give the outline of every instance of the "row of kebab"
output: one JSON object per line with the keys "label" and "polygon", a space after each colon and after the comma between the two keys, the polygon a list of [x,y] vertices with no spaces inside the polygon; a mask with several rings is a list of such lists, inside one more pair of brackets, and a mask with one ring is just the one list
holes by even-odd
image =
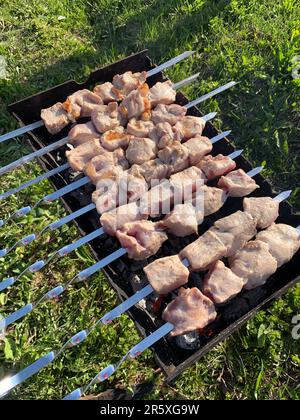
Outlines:
{"label": "row of kebab", "polygon": [[[144,260],[156,254],[170,234],[180,237],[198,233],[198,227],[205,217],[217,212],[224,204],[228,197],[246,197],[260,187],[243,169],[236,169],[236,163],[230,156],[212,155],[213,141],[202,135],[206,124],[204,118],[187,115],[187,108],[176,104],[176,93],[170,81],[156,83],[152,88],[146,84],[146,72],[138,73],[127,72],[115,76],[112,81],[96,86],[92,92],[86,89],[74,93],[63,102],[41,111],[41,116],[48,131],[53,134],[82,117],[90,117],[90,122],[75,125],[69,133],[70,149],[65,153],[70,166],[75,172],[83,172],[96,187],[91,197],[100,216],[101,225],[106,233],[117,238],[133,260]],[[170,335],[180,335],[205,327],[217,318],[216,305],[224,304],[244,289],[249,290],[264,284],[277,269],[292,259],[300,247],[300,232],[292,226],[275,223],[279,213],[279,201],[268,197],[251,197],[243,199],[243,210],[216,221],[213,226],[178,254],[158,259],[144,267],[144,273],[157,295],[167,295],[180,287],[177,297],[163,310],[162,318],[175,326]],[[205,272],[202,290],[187,287],[190,271]],[[158,215],[162,216],[165,202],[171,203],[171,211],[156,222]],[[178,191],[184,191],[182,202],[178,201]],[[216,186],[207,186],[213,179]],[[198,206],[200,196],[204,205]]]}

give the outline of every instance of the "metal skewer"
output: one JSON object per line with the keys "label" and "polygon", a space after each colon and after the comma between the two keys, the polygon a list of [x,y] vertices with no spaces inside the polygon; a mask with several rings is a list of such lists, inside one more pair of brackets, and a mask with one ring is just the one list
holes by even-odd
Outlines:
{"label": "metal skewer", "polygon": [[[58,350],[50,352],[33,363],[12,377],[0,381],[0,396],[4,395],[16,386],[20,384],[32,376],[36,374],[42,369],[47,366],[64,351],[68,348],[81,344],[97,327],[109,324],[118,317],[123,314],[133,306],[150,295],[153,291],[152,285],[147,285],[142,289],[103,316],[88,329],[81,330],[74,335],[61,347]],[[151,339],[148,337],[128,352],[137,356],[144,350],[156,342],[158,340],[152,341],[156,337],[160,340],[162,332],[165,335],[172,330],[165,327],[168,331],[162,330],[162,326],[158,331],[151,335]],[[71,396],[75,397],[77,394],[78,398],[87,390],[87,388],[78,388],[66,397],[66,399],[73,399]],[[110,366],[104,369],[99,377],[106,379],[109,372],[113,373],[117,369],[112,365],[108,365]],[[275,201],[279,196],[283,201],[283,195],[287,196],[289,192],[284,192],[275,197]],[[188,260],[185,259],[181,262],[187,267],[190,265]],[[300,224],[296,229],[300,232]],[[152,343],[147,346],[147,343]]]}
{"label": "metal skewer", "polygon": [[[57,255],[61,257],[66,255],[73,251],[79,247],[104,234],[103,228],[101,228],[94,232],[84,237],[72,244],[64,246],[63,248],[57,251],[48,259],[47,264]],[[0,251],[0,258],[5,256],[19,245],[27,245],[36,239],[37,239],[37,235],[33,234],[30,234],[16,242],[16,243],[9,248],[5,248]],[[218,135],[211,139],[211,143],[214,144],[224,138],[227,137],[230,132],[229,130]],[[238,150],[227,156],[233,160],[242,154],[243,150]],[[53,229],[53,227],[57,228],[59,225],[59,227],[63,224],[58,224],[58,222],[55,222],[43,229],[43,233],[48,228]],[[95,203],[87,206],[89,211],[96,208]],[[77,215],[73,214],[77,217],[84,212],[86,212],[85,208],[79,210]],[[98,231],[98,235],[94,233]],[[0,284],[0,292],[1,290],[1,282]]]}
{"label": "metal skewer", "polygon": [[[49,194],[42,198],[36,203],[32,206],[26,206],[21,208],[17,210],[12,214],[5,220],[0,220],[0,227],[3,227],[7,223],[13,218],[17,216],[18,217],[22,217],[26,215],[42,203],[50,203],[63,196],[81,187],[90,183],[90,179],[86,176],[79,180],[72,183],[60,189],[53,193]],[[205,122],[212,120],[218,113],[214,112],[206,115],[202,117]]]}
{"label": "metal skewer", "polygon": [[[80,282],[85,280],[91,276],[98,271],[102,269],[109,264],[115,261],[127,253],[127,250],[123,248],[120,248],[114,252],[96,263],[78,273],[70,280],[63,284],[61,284],[52,289],[45,294],[38,300],[32,303],[26,305],[17,311],[12,313],[6,317],[0,320],[0,331],[17,320],[22,318],[26,315],[31,312],[41,303],[50,299],[56,298],[62,294],[68,287],[75,283]],[[41,260],[29,267],[30,271],[36,272],[45,266],[45,261]],[[258,170],[258,167],[247,173],[253,173],[256,175],[264,168],[260,166],[260,170]],[[15,283],[16,280],[11,280],[14,278],[10,278],[5,281],[9,281]],[[21,275],[23,275],[28,271],[25,269]]]}
{"label": "metal skewer", "polygon": [[[152,76],[176,64],[192,55],[196,51],[187,51],[169,60],[162,64],[147,72],[147,78]],[[0,143],[1,143],[12,138],[17,137],[35,129],[44,126],[44,122],[41,120],[31,124],[21,127],[15,130],[0,136]]]}

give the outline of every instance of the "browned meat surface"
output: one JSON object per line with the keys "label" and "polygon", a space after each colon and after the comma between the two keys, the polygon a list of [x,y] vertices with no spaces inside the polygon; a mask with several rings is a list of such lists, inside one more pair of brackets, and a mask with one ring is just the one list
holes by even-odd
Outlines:
{"label": "browned meat surface", "polygon": [[226,247],[226,251],[222,256],[228,257],[233,255],[240,249],[252,238],[256,235],[256,222],[250,214],[241,211],[237,211],[229,216],[223,218],[216,221],[211,229],[211,230],[219,239]]}
{"label": "browned meat surface", "polygon": [[232,272],[232,270],[226,267],[222,261],[217,261],[214,266],[212,266],[210,270],[204,279],[203,288],[203,293],[207,296],[216,304],[221,304],[226,302],[234,297],[243,289],[244,283],[242,279]]}
{"label": "browned meat surface", "polygon": [[100,180],[104,178],[107,170],[114,166],[119,167],[123,170],[127,170],[129,166],[125,156],[124,150],[119,148],[112,152],[107,152],[95,157],[90,160],[84,168],[85,174],[91,179],[92,183],[96,185]]}
{"label": "browned meat surface", "polygon": [[218,183],[218,187],[227,189],[230,197],[243,197],[253,192],[255,189],[260,188],[253,179],[246,174],[242,169],[238,169],[229,173],[225,176],[221,177]]}
{"label": "browned meat surface", "polygon": [[80,145],[72,150],[66,151],[66,156],[71,167],[75,171],[82,171],[86,164],[94,157],[101,154],[105,153],[105,149],[101,146],[99,138],[89,141]]}
{"label": "browned meat surface", "polygon": [[130,71],[128,71],[120,75],[118,74],[113,77],[113,84],[118,90],[122,92],[123,95],[127,95],[132,91],[143,85],[146,81],[147,76],[147,72],[143,71],[144,72],[139,72],[133,73]]}
{"label": "browned meat surface", "polygon": [[206,156],[199,162],[197,166],[202,169],[202,170],[206,175],[209,180],[215,179],[230,172],[236,168],[236,164],[234,160],[227,156],[222,155],[221,153],[216,156],[210,155]]}
{"label": "browned meat surface", "polygon": [[118,127],[114,129],[106,131],[102,136],[101,139],[101,143],[104,148],[110,151],[113,151],[119,148],[121,148],[126,149],[132,137],[126,133],[126,132],[123,127]]}
{"label": "browned meat surface", "polygon": [[269,228],[264,231],[260,232],[256,235],[257,240],[261,241],[267,244],[269,248],[269,251],[274,258],[276,259],[278,267],[280,267],[290,261],[295,254],[300,248],[300,235],[297,230],[293,227],[285,224],[272,224]]}
{"label": "browned meat surface", "polygon": [[174,141],[171,145],[166,147],[158,152],[158,158],[163,162],[168,165],[171,169],[171,173],[176,173],[185,169],[189,166],[189,150],[183,145],[179,141]]}
{"label": "browned meat surface", "polygon": [[169,81],[164,81],[166,82],[158,82],[152,87],[150,89],[148,97],[151,103],[151,106],[154,107],[159,104],[169,105],[176,101],[176,91],[172,88],[173,84]]}
{"label": "browned meat surface", "polygon": [[126,157],[131,165],[136,164],[142,164],[156,158],[157,151],[157,147],[155,142],[148,138],[141,138],[135,137],[130,140],[128,147],[126,151]]}
{"label": "browned meat surface", "polygon": [[143,86],[129,93],[123,100],[120,105],[119,109],[124,119],[131,120],[129,119],[134,118],[151,119],[146,117],[151,111],[151,104],[148,98],[149,88],[147,84],[144,84]]}
{"label": "browned meat surface", "polygon": [[121,100],[122,100],[123,96],[121,92],[111,83],[109,82],[105,82],[105,83],[95,86],[94,91],[95,94],[99,97],[100,97],[104,104],[107,104],[111,102],[115,102]]}
{"label": "browned meat surface", "polygon": [[116,235],[122,247],[127,250],[129,258],[136,260],[143,260],[156,254],[162,245],[168,238],[165,232],[163,232],[162,228],[155,223],[145,220],[135,221],[137,222],[126,223],[121,230],[117,231]]}
{"label": "browned meat surface", "polygon": [[139,210],[139,206],[134,202],[121,206],[113,210],[103,214],[100,218],[101,225],[106,233],[112,236],[115,236],[117,230],[121,229],[126,223],[133,222],[139,220],[145,219],[148,217],[141,214]]}
{"label": "browned meat surface", "polygon": [[185,116],[179,121],[174,126],[176,130],[178,130],[181,136],[182,140],[187,140],[197,136],[201,136],[206,124],[204,120],[202,118],[193,116]]}
{"label": "browned meat surface", "polygon": [[187,109],[177,104],[166,105],[162,104],[159,104],[153,109],[152,114],[152,120],[156,125],[160,123],[164,123],[166,122],[173,126],[174,125],[181,119],[186,115]]}
{"label": "browned meat surface", "polygon": [[184,143],[184,146],[188,149],[189,153],[189,157],[190,165],[195,165],[207,154],[212,150],[212,144],[209,138],[201,136],[197,136],[190,139]]}
{"label": "browned meat surface", "polygon": [[189,271],[183,264],[177,255],[174,255],[158,259],[148,265],[143,269],[149,282],[157,294],[165,295],[185,284],[188,282],[189,275]]}
{"label": "browned meat surface", "polygon": [[127,127],[127,133],[136,137],[143,138],[147,138],[149,137],[151,132],[154,128],[154,125],[152,121],[147,121],[139,120],[135,118],[133,118],[128,122]]}
{"label": "browned meat surface", "polygon": [[102,100],[99,96],[92,92],[86,89],[82,89],[84,90],[79,90],[72,94],[73,95],[68,96],[67,100],[62,104],[67,113],[70,120],[75,121],[81,117],[90,117],[93,110],[97,108],[103,104]]}
{"label": "browned meat surface", "polygon": [[119,185],[121,202],[123,203],[135,201],[145,194],[148,189],[148,185],[145,180],[140,174],[140,173],[135,171],[135,168],[131,167],[127,172],[122,174]]}
{"label": "browned meat surface", "polygon": [[258,197],[260,198],[253,197],[248,198],[244,198],[243,205],[244,211],[250,213],[257,223],[257,228],[262,229],[266,228],[272,224],[278,218],[279,214],[279,202],[269,197]]}
{"label": "browned meat surface", "polygon": [[176,141],[180,141],[181,139],[179,134],[169,123],[165,122],[164,123],[160,123],[155,126],[151,131],[149,135],[149,137],[155,141],[159,149],[162,149],[172,144],[174,140]]}
{"label": "browned meat surface", "polygon": [[176,236],[180,237],[184,237],[198,232],[198,224],[199,220],[197,220],[196,212],[194,206],[190,203],[186,203],[182,204],[177,204],[174,208],[172,212],[166,216],[160,223],[167,228],[169,232]]}
{"label": "browned meat surface", "polygon": [[190,269],[194,271],[200,271],[208,269],[210,265],[214,263],[225,255],[227,248],[219,238],[210,230],[207,231],[195,241],[187,246],[181,251],[179,255],[182,260],[186,258],[190,264]]}
{"label": "browned meat surface", "polygon": [[151,181],[160,180],[165,179],[163,178],[168,178],[170,174],[170,167],[164,163],[159,159],[154,159],[137,166],[136,170],[142,175],[150,187],[151,185]]}
{"label": "browned meat surface", "polygon": [[195,288],[187,289],[181,288],[178,295],[165,309],[161,317],[166,321],[174,325],[174,329],[170,333],[171,337],[188,333],[198,329],[202,329],[215,320],[217,315],[213,302],[207,297],[202,294],[199,289]]}
{"label": "browned meat surface", "polygon": [[245,289],[249,290],[265,284],[266,280],[277,270],[277,260],[270,254],[268,245],[262,241],[256,240],[247,243],[244,248],[237,252],[234,256],[229,259],[230,268],[236,275],[243,279]]}
{"label": "browned meat surface", "polygon": [[100,138],[100,135],[95,128],[92,122],[93,121],[90,121],[84,124],[77,124],[69,131],[68,136],[70,140],[70,143],[74,145],[75,147],[88,141],[98,138]]}
{"label": "browned meat surface", "polygon": [[107,105],[100,106],[91,112],[91,119],[95,127],[99,133],[105,133],[106,131],[113,130],[118,127],[124,125],[125,121],[124,120],[119,112],[118,106],[117,102],[111,102]]}
{"label": "browned meat surface", "polygon": [[47,130],[50,134],[56,134],[61,131],[64,127],[68,125],[70,121],[68,117],[67,113],[64,109],[62,103],[59,102],[54,105],[48,108],[44,109],[41,110],[41,118],[43,121]]}

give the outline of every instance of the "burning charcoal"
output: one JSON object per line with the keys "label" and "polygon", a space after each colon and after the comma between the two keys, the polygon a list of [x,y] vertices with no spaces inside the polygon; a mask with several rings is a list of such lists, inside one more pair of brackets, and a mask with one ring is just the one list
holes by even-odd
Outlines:
{"label": "burning charcoal", "polygon": [[130,283],[134,292],[136,292],[140,290],[148,284],[148,283],[145,277],[143,276],[135,275],[130,279]]}
{"label": "burning charcoal", "polygon": [[185,350],[193,351],[194,350],[198,350],[201,346],[201,340],[200,335],[198,331],[194,331],[180,336],[175,336],[175,342],[177,346]]}

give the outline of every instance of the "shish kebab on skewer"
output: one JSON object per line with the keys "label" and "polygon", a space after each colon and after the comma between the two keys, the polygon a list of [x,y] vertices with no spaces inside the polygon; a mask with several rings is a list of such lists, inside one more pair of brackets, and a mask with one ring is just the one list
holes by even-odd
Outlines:
{"label": "shish kebab on skewer", "polygon": [[[187,333],[197,329],[201,330],[216,320],[217,314],[214,302],[210,298],[218,299],[231,283],[235,283],[236,287],[230,299],[244,288],[249,290],[263,285],[271,275],[275,273],[279,267],[290,261],[300,248],[300,225],[296,228],[285,224],[272,224],[268,229],[257,234],[256,240],[247,242],[242,249],[236,252],[229,260],[229,269],[219,260],[213,265],[205,278],[203,293],[196,287],[190,289],[181,288],[176,298],[167,305],[162,314],[162,319],[167,322],[127,352],[118,364],[107,366],[93,378],[87,386],[75,390],[66,396],[63,400],[78,400],[92,385],[105,381],[121,366],[126,359],[134,359],[159,340],[167,335],[174,336]],[[183,268],[189,266],[189,260],[182,260]],[[264,222],[269,215],[265,215],[262,219]],[[264,242],[260,240],[264,237]]]}
{"label": "shish kebab on skewer", "polygon": [[[133,203],[119,207],[119,211],[113,215],[108,212],[108,217],[103,219],[106,230],[99,228],[74,243],[64,246],[49,257],[47,261],[40,260],[26,268],[19,276],[6,279],[0,283],[0,292],[16,283],[25,273],[39,271],[52,261],[55,256],[63,257],[102,235],[106,232],[118,238],[122,246],[126,248],[131,258],[141,260],[155,254],[167,237],[165,230],[181,237],[197,232],[197,227],[202,218],[217,211],[225,202],[230,192],[226,189],[202,186],[205,177],[200,169],[196,166],[192,166],[181,172],[171,175],[170,183],[164,182],[151,189],[140,198],[141,205],[146,207],[139,213],[131,208]],[[221,173],[220,160],[221,154],[215,157],[215,177],[221,176],[236,167],[234,159],[240,155],[243,151],[236,151],[227,157],[223,156],[223,168]],[[174,207],[173,211],[160,222],[145,221],[153,211],[163,215],[170,210],[170,203]],[[178,228],[176,224],[182,210],[188,211],[188,216],[185,222]],[[250,183],[245,174],[244,183],[248,182],[247,191],[244,185],[244,193],[248,192],[256,186],[255,182]],[[201,199],[203,194],[204,208],[203,212],[196,210],[196,201]],[[176,199],[168,192],[168,188],[175,188]],[[190,193],[190,201],[183,204],[180,203],[187,198]],[[146,245],[153,240],[154,244],[150,248]],[[139,253],[129,251],[133,246]],[[210,164],[210,179],[212,179],[212,168]],[[160,203],[162,194],[164,197],[164,204]],[[201,188],[198,192],[197,184],[201,184]],[[123,213],[119,220],[114,218]],[[2,250],[2,253],[10,251]],[[211,157],[210,163],[214,161]],[[200,164],[204,161],[208,160],[203,159]],[[137,210],[139,205],[135,205]]]}
{"label": "shish kebab on skewer", "polygon": [[[167,61],[147,72],[140,72],[134,73],[128,71],[120,75],[116,75],[113,81],[113,84],[103,83],[103,86],[99,85],[96,91],[98,91],[98,95],[85,89],[85,90],[78,91],[69,99],[68,97],[64,104],[58,103],[53,105],[52,118],[61,119],[61,127],[62,128],[70,122],[78,117],[78,112],[84,114],[89,110],[93,109],[93,105],[104,102],[99,94],[100,92],[102,96],[108,93],[116,95],[116,98],[121,97],[128,92],[135,89],[148,78],[176,64],[192,55],[196,51],[185,51],[185,52]],[[40,127],[44,126],[44,121],[41,120],[0,136],[0,143],[12,138],[19,136]],[[47,114],[47,109],[43,111]],[[70,110],[72,107],[76,109]],[[82,112],[80,108],[84,108]],[[55,112],[58,115],[55,117]],[[62,124],[65,120],[65,125]],[[51,114],[51,109],[49,113]]]}
{"label": "shish kebab on skewer", "polygon": [[[237,282],[233,274],[229,273],[227,268],[220,265],[220,261],[212,261],[224,255],[224,243],[226,250],[225,255],[234,255],[240,245],[242,248],[256,231],[256,227],[272,225],[266,232],[275,230],[272,226],[282,226],[272,224],[279,214],[275,210],[280,201],[287,197],[287,194],[283,193],[275,198],[277,204],[273,206],[274,211],[270,213],[266,204],[270,205],[272,198],[264,197],[244,199],[244,209],[248,210],[244,213],[239,211],[216,222],[213,227],[198,239],[195,243],[203,242],[206,247],[205,252],[213,255],[208,256],[205,264],[212,267],[206,278],[211,278],[213,272],[223,284],[218,287],[220,291],[226,282],[227,293],[226,300],[230,299],[241,290],[243,286],[238,290],[242,283],[241,281]],[[38,372],[44,367],[48,365],[67,348],[76,346],[85,340],[99,325],[109,323],[148,295],[153,292],[152,286],[147,286],[104,316],[90,328],[79,332],[69,339],[61,349],[47,354],[11,378],[5,379],[0,383],[0,394],[3,395]],[[171,317],[178,331],[187,325],[190,330],[203,327],[213,319],[214,309],[212,302],[201,294],[199,290],[195,288],[181,292],[178,298],[168,306],[164,313],[166,318]],[[191,264],[186,259],[184,254],[182,262],[178,256],[166,257],[155,261],[144,269],[149,281],[153,284],[155,290],[159,293],[163,291],[169,292],[186,283],[190,272],[185,268]],[[273,252],[279,254],[276,250],[278,243],[286,232],[290,243],[284,253],[285,257],[280,259],[280,265],[287,263],[300,246],[300,226],[297,234],[293,233],[295,229],[290,227],[280,228],[280,233],[277,237],[276,245]],[[219,234],[223,245],[221,254],[213,243],[211,251],[207,242],[208,233]],[[187,317],[192,316],[192,322],[187,324],[183,314],[174,317],[174,311],[179,305],[187,310]],[[137,345],[131,353],[135,358],[147,342],[147,349],[153,342],[147,338],[142,341],[143,345]],[[154,336],[156,341],[174,329],[174,324],[171,329],[161,327]],[[102,380],[106,379],[107,370],[112,373],[116,367],[111,365],[100,373]],[[163,268],[160,282],[165,282],[163,288],[157,281],[157,269]],[[226,276],[225,278],[235,284],[227,284],[225,279],[220,279],[220,268]],[[197,311],[208,312],[209,316],[205,316]],[[269,239],[274,240],[272,232]],[[235,244],[235,239],[239,245]],[[208,280],[205,287],[207,289]]]}
{"label": "shish kebab on skewer", "polygon": [[[75,282],[82,281],[94,274],[97,271],[103,268],[110,263],[116,260],[127,253],[127,249],[123,248],[122,247],[108,256],[96,263],[86,269],[83,270],[71,279],[64,284],[61,284],[52,289],[35,302],[26,305],[20,309],[12,313],[0,321],[0,330],[6,327],[17,320],[25,316],[29,313],[33,311],[39,304],[50,299],[56,298],[60,295]],[[257,168],[249,172],[246,176],[251,182],[251,175],[253,176],[257,175],[262,168]],[[36,262],[37,266],[36,272],[40,269],[40,262]],[[9,286],[9,278],[4,285]],[[249,193],[249,189],[246,187],[244,192]],[[253,185],[256,185],[255,181]],[[12,281],[12,285],[13,283],[16,281]]]}

